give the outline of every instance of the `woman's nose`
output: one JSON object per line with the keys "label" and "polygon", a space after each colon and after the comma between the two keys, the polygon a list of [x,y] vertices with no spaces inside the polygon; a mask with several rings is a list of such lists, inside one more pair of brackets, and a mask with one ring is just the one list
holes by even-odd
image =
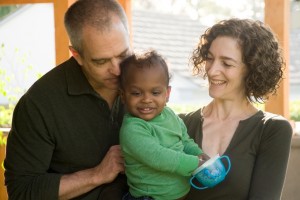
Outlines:
{"label": "woman's nose", "polygon": [[208,75],[212,75],[216,74],[220,72],[220,63],[216,61],[213,61],[211,62],[207,64],[206,63],[205,69],[206,67],[206,72]]}

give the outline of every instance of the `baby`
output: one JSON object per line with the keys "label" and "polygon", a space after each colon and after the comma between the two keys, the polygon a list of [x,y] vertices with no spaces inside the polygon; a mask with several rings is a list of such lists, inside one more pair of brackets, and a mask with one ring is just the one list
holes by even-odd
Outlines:
{"label": "baby", "polygon": [[189,136],[186,128],[183,122],[166,104],[168,101],[171,89],[169,85],[170,77],[167,64],[160,54],[154,51],[150,51],[140,55],[134,54],[126,59],[120,64],[121,72],[120,79],[121,97],[127,110],[127,114],[125,114],[120,132],[120,143],[125,160],[125,170],[129,187],[129,193],[124,196],[122,200],[149,199],[168,200],[183,199],[190,190],[189,179],[193,171],[201,165],[208,158],[197,145]]}

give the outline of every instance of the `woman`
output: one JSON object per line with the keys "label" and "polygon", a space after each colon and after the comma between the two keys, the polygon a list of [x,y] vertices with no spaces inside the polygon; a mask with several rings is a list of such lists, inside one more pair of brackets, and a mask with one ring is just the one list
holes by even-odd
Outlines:
{"label": "woman", "polygon": [[212,157],[217,154],[230,156],[231,168],[225,180],[214,188],[203,190],[191,189],[187,199],[191,200],[196,199],[234,200],[257,199],[275,200],[280,199],[287,167],[292,133],[292,129],[288,121],[281,116],[259,110],[252,103],[264,103],[270,94],[275,94],[283,75],[284,61],[277,41],[272,31],[261,22],[244,19],[231,19],[219,22],[210,28],[202,35],[199,43],[192,56],[194,71],[198,74],[208,78],[209,88],[209,95],[214,99],[207,105],[194,112],[181,116],[188,127],[188,131],[205,153]]}

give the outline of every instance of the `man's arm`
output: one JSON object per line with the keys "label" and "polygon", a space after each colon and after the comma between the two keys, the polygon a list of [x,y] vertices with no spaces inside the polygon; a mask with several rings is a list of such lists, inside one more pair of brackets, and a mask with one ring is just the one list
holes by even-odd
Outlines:
{"label": "man's arm", "polygon": [[121,154],[121,150],[119,144],[111,147],[102,161],[99,165],[94,168],[84,170],[67,175],[62,175],[59,188],[59,199],[70,199],[85,193],[103,184],[112,182],[117,176],[120,172],[124,172],[124,162],[123,158]]}
{"label": "man's arm", "polygon": [[112,146],[106,154],[98,166],[68,174],[63,173],[69,169],[68,165],[62,172],[55,169],[49,170],[52,161],[55,148],[55,138],[48,134],[47,129],[40,111],[34,103],[28,98],[22,98],[17,106],[15,110],[12,129],[8,136],[5,163],[5,182],[7,186],[8,195],[10,200],[19,199],[25,200],[38,199],[48,199],[69,198],[81,195],[104,183],[108,183],[114,180],[117,175],[124,170],[123,160],[119,146]]}

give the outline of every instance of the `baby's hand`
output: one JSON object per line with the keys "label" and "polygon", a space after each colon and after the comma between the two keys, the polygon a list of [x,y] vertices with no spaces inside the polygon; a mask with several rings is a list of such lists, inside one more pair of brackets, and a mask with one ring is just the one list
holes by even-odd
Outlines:
{"label": "baby's hand", "polygon": [[203,153],[197,157],[199,157],[199,165],[197,166],[200,166],[206,162],[206,161],[210,159],[210,158],[207,154]]}

